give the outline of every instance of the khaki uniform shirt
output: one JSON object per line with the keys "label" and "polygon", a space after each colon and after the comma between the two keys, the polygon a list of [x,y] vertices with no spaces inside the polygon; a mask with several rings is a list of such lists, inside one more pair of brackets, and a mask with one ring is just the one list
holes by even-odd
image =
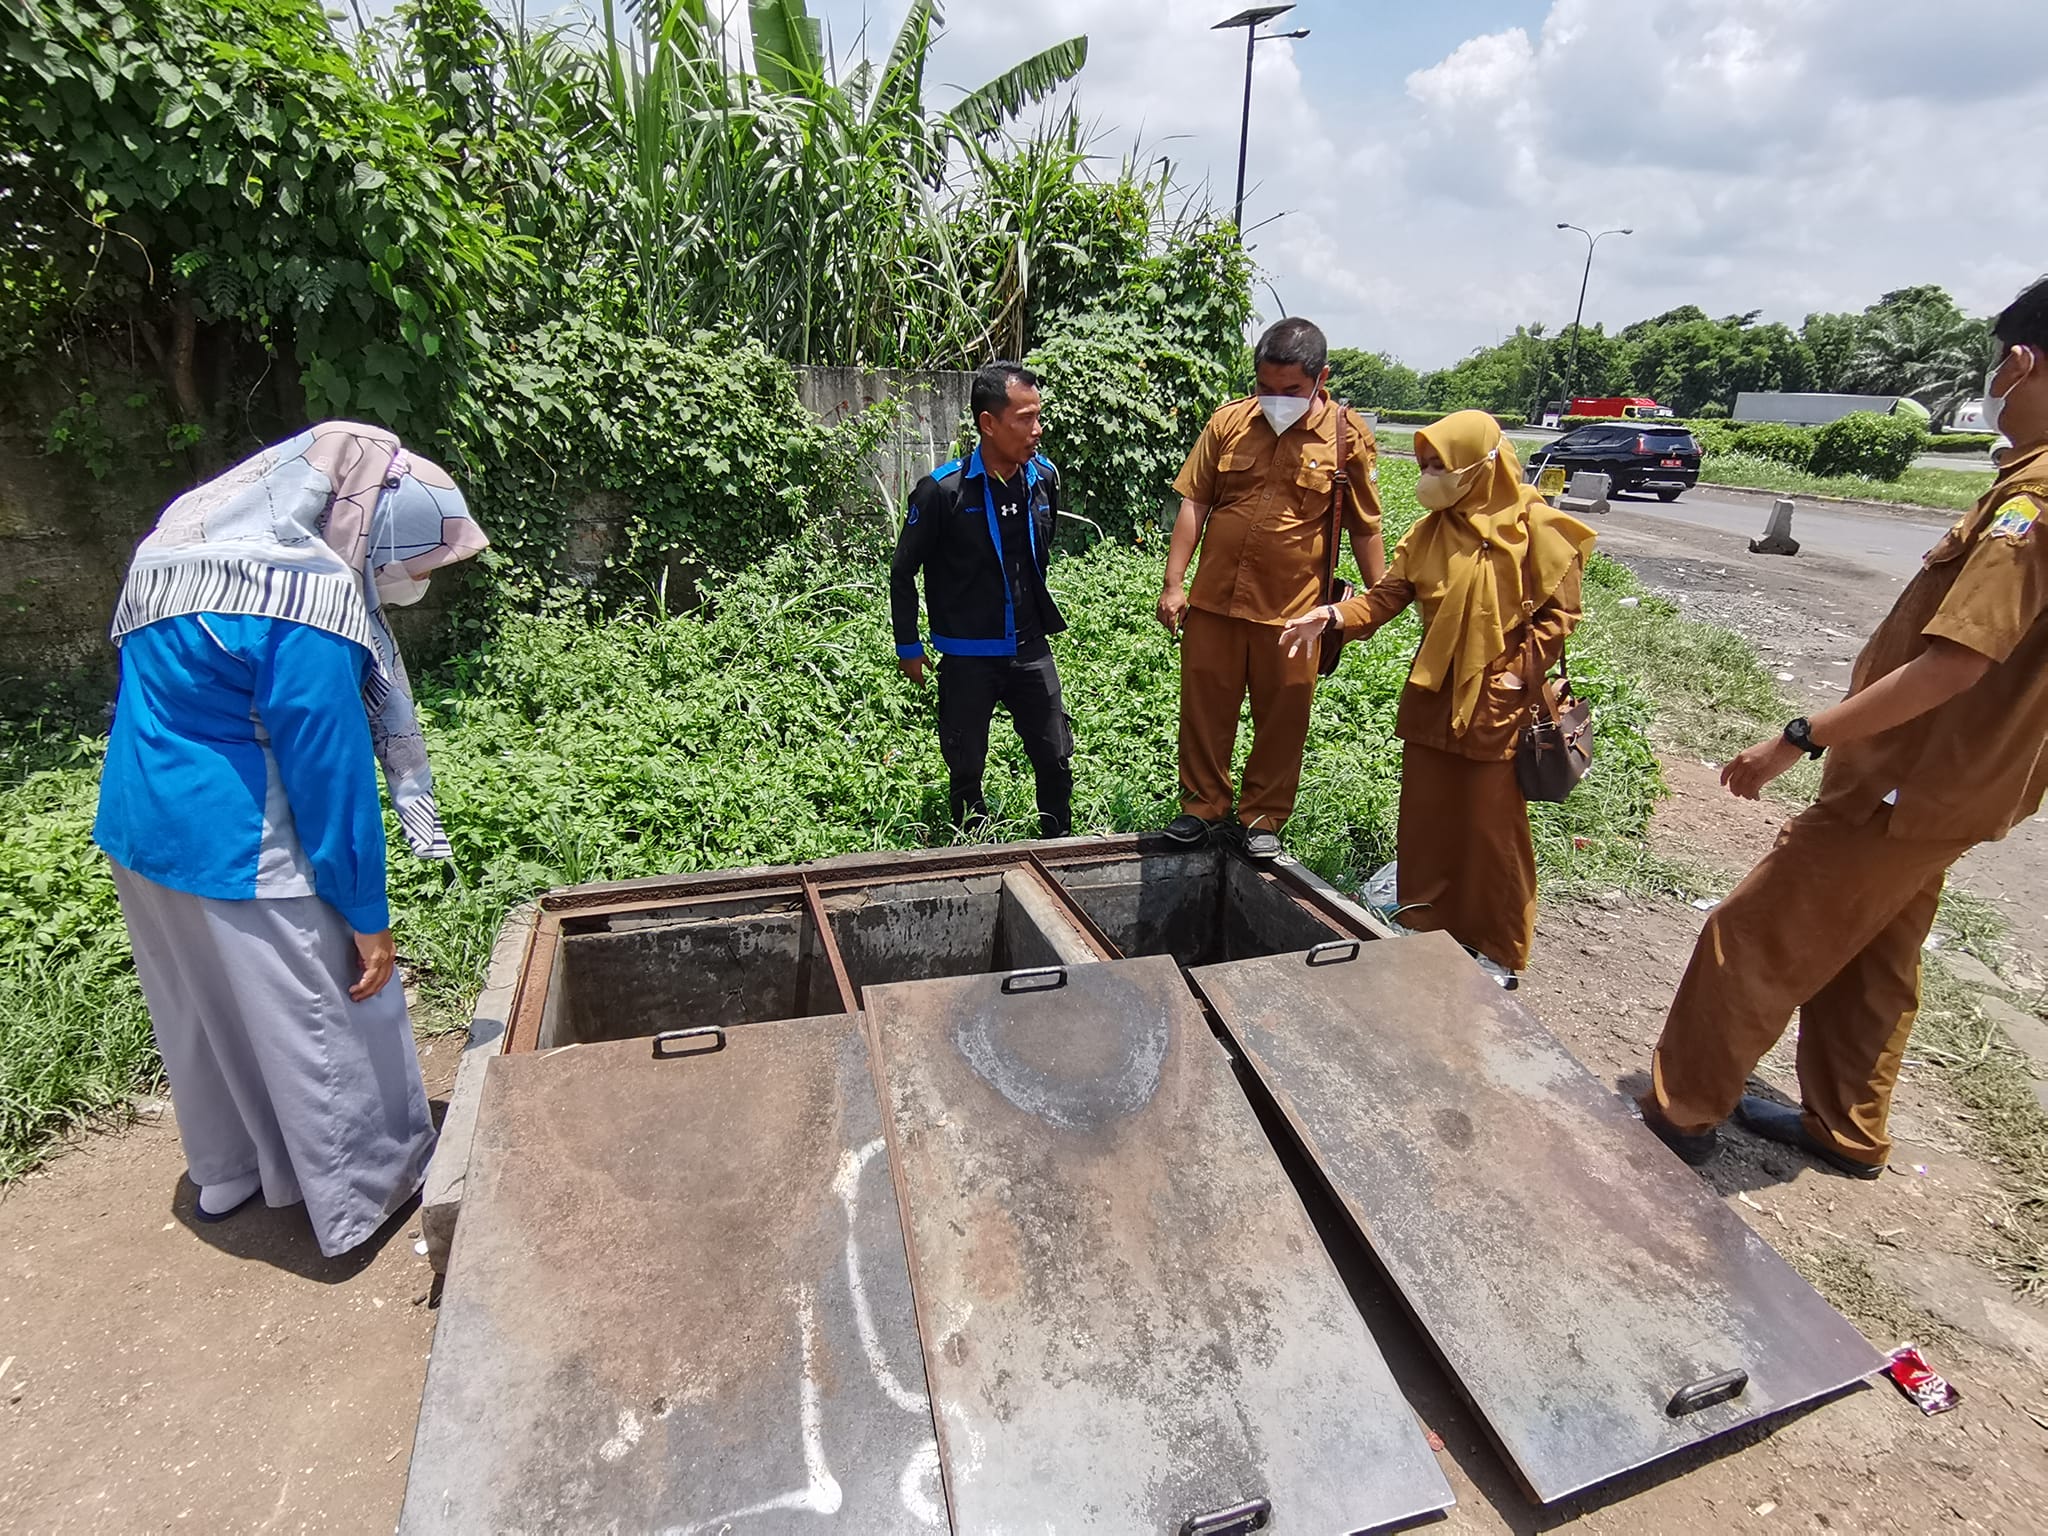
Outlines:
{"label": "khaki uniform shirt", "polygon": [[[1204,428],[1174,485],[1183,498],[1211,508],[1202,536],[1200,559],[1189,599],[1192,606],[1224,616],[1277,625],[1307,612],[1323,600],[1323,582],[1332,555],[1327,545],[1336,454],[1337,409],[1325,393],[1304,419],[1283,436],[1276,437],[1254,397],[1231,402],[1219,409]],[[1378,532],[1381,519],[1374,438],[1354,411],[1348,425],[1349,479],[1345,524],[1361,542]]]}
{"label": "khaki uniform shirt", "polygon": [[[1409,681],[1398,703],[1395,733],[1401,740],[1481,762],[1511,759],[1538,697],[1528,690],[1525,672],[1540,680],[1563,655],[1567,638],[1582,618],[1583,562],[1575,560],[1555,589],[1529,619],[1507,630],[1503,652],[1491,665],[1463,734],[1452,730],[1454,687],[1448,678],[1440,689],[1425,689]],[[1369,636],[1416,600],[1416,589],[1403,570],[1400,550],[1386,576],[1369,591],[1338,606],[1339,626],[1347,642]],[[1425,630],[1436,621],[1437,599],[1425,599],[1419,604]]]}
{"label": "khaki uniform shirt", "polygon": [[2048,788],[2048,445],[2014,456],[2001,470],[1989,493],[1935,547],[1857,659],[1850,693],[1861,691],[1920,655],[1933,639],[1947,639],[1989,658],[1993,664],[1976,685],[1919,718],[1828,752],[1819,803],[1855,822],[1866,821],[1896,791],[1889,835],[1908,838],[1975,841],[1994,840],[2037,811]]}

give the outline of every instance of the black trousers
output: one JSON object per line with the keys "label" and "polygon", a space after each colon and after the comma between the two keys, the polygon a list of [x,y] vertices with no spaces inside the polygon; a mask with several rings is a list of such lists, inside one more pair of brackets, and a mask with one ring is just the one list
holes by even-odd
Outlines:
{"label": "black trousers", "polygon": [[986,816],[983,784],[991,719],[998,704],[1008,710],[1034,771],[1041,836],[1060,837],[1071,833],[1073,739],[1054,659],[1043,644],[1018,657],[942,656],[938,666],[938,711],[940,747],[949,772],[951,813],[956,825],[964,827]]}

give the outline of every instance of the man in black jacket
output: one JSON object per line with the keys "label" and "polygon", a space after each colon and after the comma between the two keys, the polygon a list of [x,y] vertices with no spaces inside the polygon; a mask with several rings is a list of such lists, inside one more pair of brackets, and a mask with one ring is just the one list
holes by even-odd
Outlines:
{"label": "man in black jacket", "polygon": [[891,568],[892,620],[899,668],[922,687],[927,664],[919,630],[918,574],[922,572],[933,648],[941,654],[937,670],[940,747],[949,771],[951,815],[964,828],[986,816],[982,787],[991,717],[998,703],[1008,709],[1034,770],[1042,836],[1061,837],[1071,832],[1072,734],[1048,637],[1067,627],[1045,583],[1060,497],[1057,471],[1036,450],[1042,431],[1038,380],[1014,362],[996,362],[977,371],[970,396],[980,444],[968,460],[943,463],[914,488]]}

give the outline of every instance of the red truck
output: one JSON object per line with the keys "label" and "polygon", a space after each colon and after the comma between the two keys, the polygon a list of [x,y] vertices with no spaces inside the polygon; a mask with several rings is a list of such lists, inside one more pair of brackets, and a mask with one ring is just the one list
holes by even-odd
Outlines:
{"label": "red truck", "polygon": [[1601,398],[1576,398],[1571,401],[1569,415],[1579,417],[1638,419],[1672,419],[1676,413],[1647,397],[1605,397]]}

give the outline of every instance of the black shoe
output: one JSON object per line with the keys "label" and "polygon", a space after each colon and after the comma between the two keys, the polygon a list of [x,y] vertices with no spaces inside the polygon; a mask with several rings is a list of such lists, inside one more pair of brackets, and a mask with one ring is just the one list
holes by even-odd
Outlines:
{"label": "black shoe", "polygon": [[1736,1116],[1744,1126],[1758,1136],[1796,1148],[1841,1173],[1863,1180],[1875,1180],[1882,1173],[1883,1167],[1851,1158],[1814,1138],[1805,1125],[1802,1111],[1798,1107],[1782,1105],[1754,1094],[1744,1094],[1737,1107]]}
{"label": "black shoe", "polygon": [[1211,824],[1191,814],[1182,814],[1173,819],[1164,829],[1164,835],[1173,841],[1191,846],[1200,844],[1207,840],[1212,830]]}
{"label": "black shoe", "polygon": [[1262,829],[1248,832],[1245,843],[1245,854],[1253,860],[1266,861],[1275,859],[1284,851],[1278,834],[1272,831]]}
{"label": "black shoe", "polygon": [[1719,1151],[1718,1130],[1712,1129],[1696,1134],[1681,1133],[1667,1123],[1649,1105],[1638,1103],[1643,1123],[1686,1164],[1693,1167],[1700,1167],[1712,1160]]}

